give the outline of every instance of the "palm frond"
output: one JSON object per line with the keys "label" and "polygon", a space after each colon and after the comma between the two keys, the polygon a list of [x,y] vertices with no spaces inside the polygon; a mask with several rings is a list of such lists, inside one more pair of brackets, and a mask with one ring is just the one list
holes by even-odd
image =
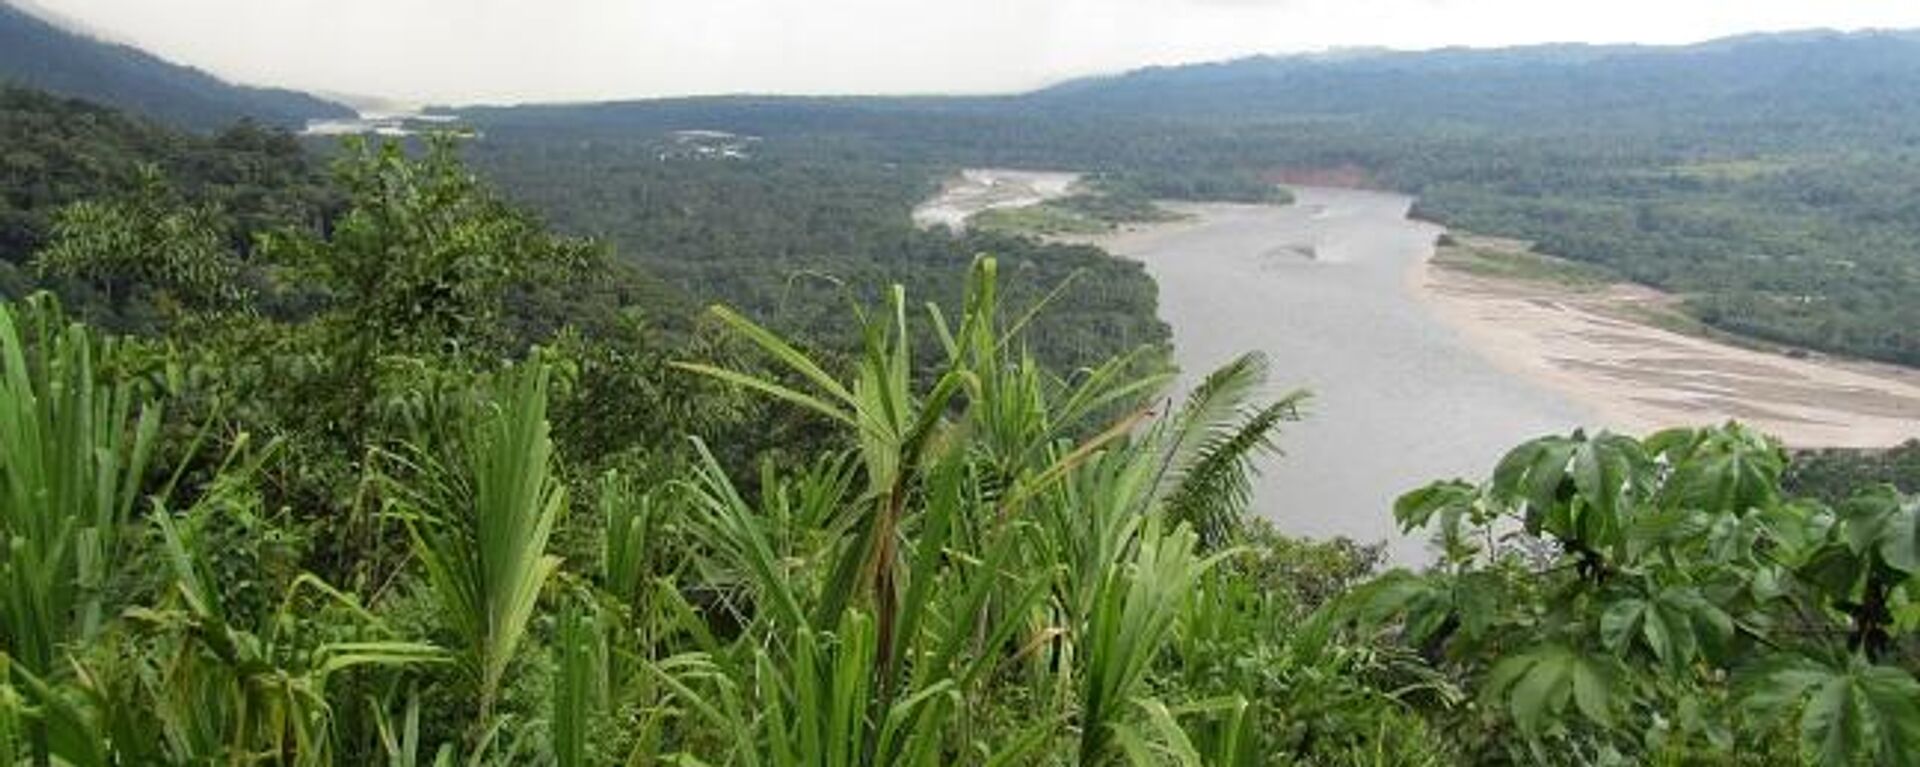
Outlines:
{"label": "palm frond", "polygon": [[471,493],[439,498],[440,508],[427,509],[427,518],[412,525],[416,553],[423,562],[444,620],[462,639],[468,663],[478,682],[479,725],[489,720],[502,681],[531,620],[542,589],[559,565],[559,559],[546,553],[547,542],[565,506],[565,489],[552,473],[553,450],[546,413],[549,372],[538,364],[507,376],[505,396],[493,412],[477,420],[468,436],[464,466],[459,467],[469,481],[448,484],[469,487]]}
{"label": "palm frond", "polygon": [[1211,549],[1227,545],[1252,499],[1252,481],[1258,471],[1254,461],[1262,455],[1278,452],[1275,438],[1282,424],[1299,420],[1301,406],[1307,396],[1304,392],[1296,391],[1251,413],[1238,423],[1207,430],[1194,459],[1164,501],[1163,509],[1172,521],[1188,523],[1199,534],[1202,545]]}

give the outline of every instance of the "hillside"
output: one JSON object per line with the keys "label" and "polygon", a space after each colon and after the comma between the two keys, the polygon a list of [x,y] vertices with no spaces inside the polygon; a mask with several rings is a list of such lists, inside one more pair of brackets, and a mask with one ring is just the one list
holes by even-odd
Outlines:
{"label": "hillside", "polygon": [[1656,128],[1692,117],[1702,122],[1736,122],[1784,130],[1817,121],[1829,129],[1861,126],[1834,125],[1826,119],[1836,115],[1867,117],[1874,126],[1909,120],[1920,105],[1920,40],[1896,32],[1815,32],[1751,35],[1677,47],[1560,45],[1321,56],[1256,57],[1218,63],[1143,69],[1121,75],[1072,81],[1030,95],[1025,101],[1052,111],[1245,117],[1358,116],[1450,120],[1471,124],[1563,129],[1603,116],[1612,121],[1607,129]]}
{"label": "hillside", "polygon": [[235,85],[200,70],[175,64],[129,46],[110,43],[70,31],[8,3],[0,2],[0,80],[109,104],[198,131],[220,128],[246,116],[279,126],[298,127],[311,118],[352,116],[349,108],[296,91]]}
{"label": "hillside", "polygon": [[326,197],[321,171],[288,133],[252,124],[238,124],[212,136],[195,134],[84,101],[24,88],[0,86],[0,187],[0,295],[21,290],[21,278],[13,271],[46,241],[56,211],[72,202],[122,194],[137,187],[143,166],[152,166],[189,198],[218,205],[229,223],[242,232],[271,224],[311,219]]}

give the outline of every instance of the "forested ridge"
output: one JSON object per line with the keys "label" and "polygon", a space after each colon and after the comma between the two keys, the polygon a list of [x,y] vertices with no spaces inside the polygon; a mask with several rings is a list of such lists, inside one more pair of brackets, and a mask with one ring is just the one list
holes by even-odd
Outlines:
{"label": "forested ridge", "polygon": [[300,127],[309,119],[353,116],[347,107],[297,91],[236,85],[199,70],[166,61],[131,46],[104,41],[57,25],[11,2],[0,2],[0,84],[22,85],[112,105],[178,126],[199,130],[219,130],[244,117],[283,127]]}
{"label": "forested ridge", "polygon": [[284,224],[316,222],[336,195],[326,187],[324,173],[290,134],[244,120],[208,136],[190,134],[92,103],[25,88],[0,86],[0,243],[0,296],[19,297],[37,280],[29,265],[30,257],[53,237],[60,210],[73,203],[122,195],[154,180],[199,204],[223,240],[242,251],[250,246],[250,232]]}

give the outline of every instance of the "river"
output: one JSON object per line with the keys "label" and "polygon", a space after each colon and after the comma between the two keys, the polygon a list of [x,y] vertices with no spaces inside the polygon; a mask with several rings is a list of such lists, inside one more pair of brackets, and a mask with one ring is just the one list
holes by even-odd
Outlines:
{"label": "river", "polygon": [[1160,314],[1171,326],[1183,387],[1240,353],[1260,349],[1271,360],[1273,393],[1304,387],[1313,393],[1304,422],[1287,427],[1279,440],[1284,455],[1261,462],[1254,509],[1291,534],[1388,542],[1392,560],[1409,564],[1429,560],[1426,538],[1398,536],[1390,509],[1397,495],[1439,478],[1482,478],[1508,448],[1537,435],[1567,431],[1592,418],[1582,408],[1529,380],[1498,369],[1413,294],[1411,269],[1430,255],[1439,227],[1407,219],[1411,198],[1369,191],[1300,188],[1296,204],[1284,207],[1216,204],[1171,206],[1193,216],[1185,222],[1114,235],[1100,243],[1116,255],[1141,261],[1159,286]]}

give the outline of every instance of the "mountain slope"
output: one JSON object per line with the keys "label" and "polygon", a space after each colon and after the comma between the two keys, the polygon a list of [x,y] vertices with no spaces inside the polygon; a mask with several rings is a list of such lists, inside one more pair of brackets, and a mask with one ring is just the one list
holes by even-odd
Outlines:
{"label": "mountain slope", "polygon": [[111,105],[181,126],[202,130],[218,128],[246,116],[280,126],[297,127],[310,118],[352,116],[352,111],[343,106],[295,91],[233,85],[202,71],[166,61],[132,47],[105,42],[61,28],[11,4],[0,2],[0,79]]}
{"label": "mountain slope", "polygon": [[217,205],[236,233],[255,231],[277,224],[309,221],[329,198],[319,167],[285,131],[240,123],[212,135],[197,134],[79,100],[29,89],[0,85],[0,260],[0,296],[20,294],[27,286],[22,264],[46,241],[55,211],[78,200],[113,198],[139,188],[143,165],[157,168],[177,190],[193,200]]}
{"label": "mountain slope", "polygon": [[1052,111],[1229,117],[1363,116],[1484,122],[1502,127],[1566,128],[1604,117],[1620,129],[1639,122],[1703,119],[1781,122],[1861,117],[1880,122],[1903,122],[1920,114],[1920,39],[1907,32],[1808,32],[1740,36],[1682,47],[1562,45],[1379,53],[1341,57],[1307,56],[1255,57],[1219,63],[1143,69],[1121,75],[1071,81],[1030,95],[1026,100]]}

